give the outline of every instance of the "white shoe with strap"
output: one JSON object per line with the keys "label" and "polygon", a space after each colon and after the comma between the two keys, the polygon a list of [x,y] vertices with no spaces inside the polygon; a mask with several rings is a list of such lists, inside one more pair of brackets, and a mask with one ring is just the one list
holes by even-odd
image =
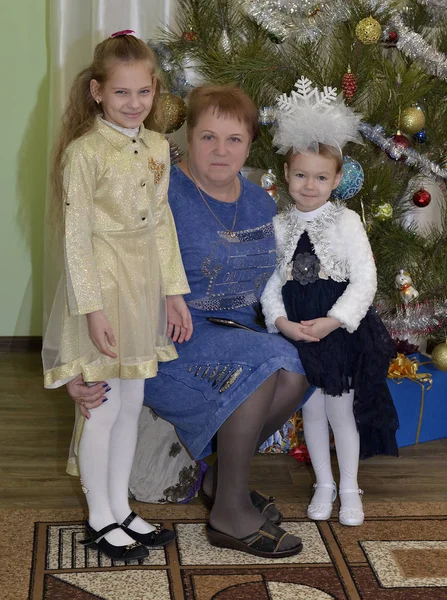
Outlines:
{"label": "white shoe with strap", "polygon": [[339,512],[339,520],[340,524],[347,526],[359,526],[363,524],[364,520],[364,512],[362,508],[343,507],[342,497],[348,494],[356,494],[360,496],[360,502],[362,497],[364,493],[362,489],[341,489],[339,490],[341,505]]}
{"label": "white shoe with strap", "polygon": [[314,502],[314,497],[308,506],[307,511],[307,518],[314,520],[327,520],[331,517],[333,506],[335,500],[337,495],[337,491],[335,481],[331,484],[314,484],[313,487],[314,490],[325,488],[332,490],[332,494],[330,502]]}

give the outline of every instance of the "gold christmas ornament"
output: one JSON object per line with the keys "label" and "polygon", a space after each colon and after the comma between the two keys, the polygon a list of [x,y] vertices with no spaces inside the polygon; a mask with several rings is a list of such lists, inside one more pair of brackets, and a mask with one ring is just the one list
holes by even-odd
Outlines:
{"label": "gold christmas ornament", "polygon": [[425,122],[425,114],[420,108],[413,106],[414,107],[409,107],[403,110],[400,117],[400,129],[406,133],[413,134],[417,133],[424,128]]}
{"label": "gold christmas ornament", "polygon": [[159,106],[162,124],[164,133],[171,133],[177,131],[183,124],[186,118],[186,106],[182,98],[171,93],[166,92],[160,94],[160,104]]}
{"label": "gold christmas ornament", "polygon": [[361,20],[356,26],[355,31],[356,36],[359,41],[366,45],[373,44],[377,43],[381,37],[382,29],[380,23],[370,16]]}
{"label": "gold christmas ornament", "polygon": [[431,354],[432,361],[436,368],[442,371],[447,371],[447,339],[446,341],[437,345],[433,350]]}
{"label": "gold christmas ornament", "polygon": [[375,219],[382,222],[387,220],[391,218],[393,214],[393,208],[391,204],[387,202],[382,202],[373,208],[372,214]]}

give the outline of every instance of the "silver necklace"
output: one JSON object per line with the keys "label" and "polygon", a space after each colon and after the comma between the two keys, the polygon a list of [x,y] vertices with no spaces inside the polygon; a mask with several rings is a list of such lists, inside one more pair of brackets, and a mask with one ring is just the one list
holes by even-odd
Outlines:
{"label": "silver necklace", "polygon": [[198,192],[203,201],[215,219],[223,228],[228,235],[233,238],[236,237],[234,230],[237,218],[238,208],[238,202],[239,198],[237,198],[236,203],[236,207],[232,225],[230,229],[228,229],[216,215],[205,198],[193,175],[192,174],[188,164],[187,165],[189,174],[192,180],[195,185]]}

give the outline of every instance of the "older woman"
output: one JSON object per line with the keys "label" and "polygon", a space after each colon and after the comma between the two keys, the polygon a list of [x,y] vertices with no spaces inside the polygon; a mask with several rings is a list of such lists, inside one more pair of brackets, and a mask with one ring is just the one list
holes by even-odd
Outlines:
{"label": "older woman", "polygon": [[[260,295],[275,266],[274,234],[271,220],[276,211],[274,201],[261,189],[239,175],[258,131],[258,112],[251,100],[240,89],[228,87],[204,87],[195,89],[190,96],[187,121],[188,159],[171,170],[169,200],[176,224],[182,256],[191,291],[185,298],[192,314],[195,332],[189,341],[177,345],[178,360],[160,364],[158,377],[146,381],[145,404],[176,427],[177,434],[195,459],[206,457],[217,447],[217,469],[208,471],[203,481],[203,493],[212,507],[207,528],[209,543],[265,557],[283,557],[298,553],[302,547],[301,540],[277,527],[282,515],[269,502],[248,490],[248,478],[251,459],[259,445],[283,424],[302,402],[308,384],[296,349],[280,336],[267,334],[257,322],[257,311]],[[175,340],[181,331],[176,327],[172,336]],[[176,315],[171,313],[170,322],[176,324]],[[229,326],[213,321],[224,319]],[[78,393],[71,387],[73,397]]]}

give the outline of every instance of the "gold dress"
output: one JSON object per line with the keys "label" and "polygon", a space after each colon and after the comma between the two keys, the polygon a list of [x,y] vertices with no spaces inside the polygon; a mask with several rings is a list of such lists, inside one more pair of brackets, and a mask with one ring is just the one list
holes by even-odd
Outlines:
{"label": "gold dress", "polygon": [[[190,292],[182,262],[174,222],[167,198],[170,164],[168,143],[163,136],[141,127],[135,139],[128,137],[98,118],[90,131],[70,144],[66,152],[64,183],[66,194],[64,210],[64,272],[59,282],[43,343],[44,384],[47,389],[62,386],[81,372],[86,383],[114,378],[129,379],[149,378],[156,375],[158,362],[177,358],[175,347],[166,335],[165,295],[185,294]],[[86,314],[102,309],[113,329],[117,343],[113,350],[117,355],[116,360],[100,354],[89,338]]]}

